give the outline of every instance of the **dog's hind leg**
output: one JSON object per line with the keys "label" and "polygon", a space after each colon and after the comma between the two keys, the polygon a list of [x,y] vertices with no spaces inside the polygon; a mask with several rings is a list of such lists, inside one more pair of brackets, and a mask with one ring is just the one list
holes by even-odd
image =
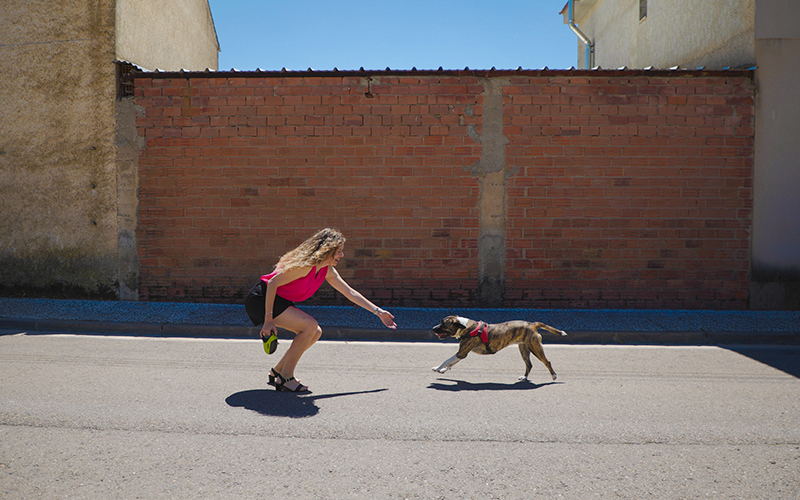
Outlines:
{"label": "dog's hind leg", "polygon": [[525,343],[520,343],[518,347],[521,355],[526,367],[525,374],[517,379],[521,381],[528,380],[528,376],[532,368],[532,363],[530,357],[531,351]]}
{"label": "dog's hind leg", "polygon": [[551,375],[553,380],[556,380],[557,376],[552,367],[550,362],[547,359],[544,353],[541,343],[531,343],[534,345],[529,345],[527,346],[534,355],[546,366],[549,371]]}

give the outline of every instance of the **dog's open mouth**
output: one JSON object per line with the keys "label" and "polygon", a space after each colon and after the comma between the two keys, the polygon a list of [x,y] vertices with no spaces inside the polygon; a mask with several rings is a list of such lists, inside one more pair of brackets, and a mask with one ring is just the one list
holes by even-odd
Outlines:
{"label": "dog's open mouth", "polygon": [[447,328],[441,323],[440,323],[435,326],[431,328],[431,332],[436,335],[439,339],[443,339],[448,337],[450,335]]}

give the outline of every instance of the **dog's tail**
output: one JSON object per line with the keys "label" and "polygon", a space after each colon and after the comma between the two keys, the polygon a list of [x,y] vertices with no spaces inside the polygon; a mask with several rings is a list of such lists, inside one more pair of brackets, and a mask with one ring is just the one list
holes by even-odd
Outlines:
{"label": "dog's tail", "polygon": [[538,328],[541,328],[551,333],[562,336],[566,336],[567,334],[566,332],[555,328],[540,322],[538,322],[534,324],[534,330],[535,328],[538,332]]}

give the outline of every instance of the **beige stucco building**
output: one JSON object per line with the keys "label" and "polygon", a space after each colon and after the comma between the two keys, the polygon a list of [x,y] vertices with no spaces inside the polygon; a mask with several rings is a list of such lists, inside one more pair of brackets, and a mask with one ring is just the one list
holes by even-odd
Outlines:
{"label": "beige stucco building", "polygon": [[578,39],[578,67],[620,68],[689,68],[756,68],[754,195],[752,239],[750,306],[756,309],[800,309],[800,195],[800,76],[800,2],[793,0],[569,0],[562,12],[565,24],[570,24]]}
{"label": "beige stucco building", "polygon": [[166,2],[155,0],[4,0],[0,9],[0,223],[0,294],[18,296],[136,298],[136,253],[134,236],[137,201],[138,140],[135,129],[133,101],[118,98],[119,59],[149,69],[178,70],[217,70],[219,46],[207,0],[185,0]]}

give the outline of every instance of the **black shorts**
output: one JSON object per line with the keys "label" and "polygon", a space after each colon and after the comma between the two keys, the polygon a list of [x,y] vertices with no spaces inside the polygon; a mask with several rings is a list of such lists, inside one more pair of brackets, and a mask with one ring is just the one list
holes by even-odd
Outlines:
{"label": "black shorts", "polygon": [[[263,325],[266,312],[265,303],[266,283],[260,280],[257,284],[253,286],[244,301],[246,311],[254,326]],[[294,303],[276,294],[273,306],[272,317],[276,318],[289,307],[294,306]]]}

